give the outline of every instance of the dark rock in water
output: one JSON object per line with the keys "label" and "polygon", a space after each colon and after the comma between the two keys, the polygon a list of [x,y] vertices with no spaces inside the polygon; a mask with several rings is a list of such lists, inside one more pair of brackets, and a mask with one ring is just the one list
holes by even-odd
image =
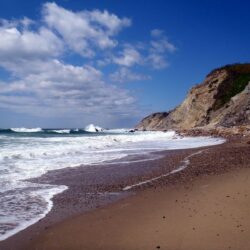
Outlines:
{"label": "dark rock in water", "polygon": [[130,133],[134,133],[135,131],[135,129],[133,129],[129,130]]}
{"label": "dark rock in water", "polygon": [[200,127],[214,127],[221,126],[226,127],[250,125],[250,64],[235,64],[233,65],[229,65],[213,70],[205,79],[202,83],[193,87],[189,92],[183,103],[170,112],[161,112],[152,114],[143,119],[135,128],[139,130],[154,130],[189,129]]}

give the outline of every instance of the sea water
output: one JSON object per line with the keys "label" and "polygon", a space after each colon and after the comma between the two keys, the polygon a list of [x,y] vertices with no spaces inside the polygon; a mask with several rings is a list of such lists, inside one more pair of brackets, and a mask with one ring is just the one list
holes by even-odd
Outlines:
{"label": "sea water", "polygon": [[134,132],[132,133],[125,129],[109,130],[102,130],[96,134],[92,128],[90,133],[83,129],[48,129],[34,128],[30,129],[22,128],[0,129],[0,241],[5,239],[43,218],[51,209],[53,205],[52,200],[53,196],[67,189],[67,187],[62,185],[36,184],[28,180],[40,176],[51,170],[95,164],[99,164],[107,161],[116,160],[121,160],[125,157],[140,154],[148,154],[156,151],[178,149],[193,148],[223,143],[224,139],[207,137],[179,137],[174,131],[162,132]]}

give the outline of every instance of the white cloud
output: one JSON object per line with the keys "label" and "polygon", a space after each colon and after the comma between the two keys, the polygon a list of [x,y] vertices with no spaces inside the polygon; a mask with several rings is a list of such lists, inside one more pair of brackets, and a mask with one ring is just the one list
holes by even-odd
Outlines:
{"label": "white cloud", "polygon": [[164,31],[159,29],[155,29],[151,30],[151,36],[153,37],[157,37],[155,38],[162,36],[164,33]]}
{"label": "white cloud", "polygon": [[[131,25],[131,20],[127,18],[122,18],[110,12],[97,10],[75,12],[61,7],[54,3],[47,3],[43,5],[42,20],[35,21],[25,17],[19,20],[11,20],[0,19],[0,67],[7,71],[9,77],[0,79],[0,108],[5,108],[17,112],[46,117],[70,117],[75,118],[79,115],[93,117],[93,120],[104,119],[114,120],[118,117],[132,117],[138,114],[138,108],[135,98],[124,87],[115,85],[119,83],[140,81],[150,79],[150,76],[134,71],[134,67],[138,68],[147,66],[159,69],[167,66],[166,54],[176,51],[174,45],[170,43],[160,30],[151,31],[151,42],[138,43],[134,46],[124,42],[119,45],[117,35],[122,29]],[[112,63],[112,72],[104,73],[92,65],[104,66]],[[71,64],[75,56],[80,54],[83,58],[78,56],[78,65]]]}
{"label": "white cloud", "polygon": [[20,20],[20,24],[26,29],[30,27],[32,25],[36,23],[32,20],[26,17],[24,17],[24,18]]}
{"label": "white cloud", "polygon": [[[129,44],[125,44],[123,50],[117,52],[117,55],[110,55],[104,59],[98,60],[97,64],[100,66],[104,66],[113,63],[123,67],[132,67],[137,65],[142,66],[148,66],[154,69],[161,69],[166,68],[169,64],[167,58],[168,54],[172,53],[176,51],[176,47],[170,42],[164,34],[164,31],[157,29],[151,30],[151,40],[147,43],[136,43],[135,45]],[[114,73],[118,75],[118,72]]]}
{"label": "white cloud", "polygon": [[91,21],[96,22],[103,26],[104,27],[106,27],[109,34],[112,35],[120,31],[122,28],[130,26],[132,23],[132,21],[128,18],[117,18],[119,17],[115,15],[110,13],[107,10],[103,11],[96,10],[92,11],[85,11],[84,14],[86,17],[91,19]]}
{"label": "white cloud", "polygon": [[62,52],[63,48],[63,44],[61,40],[51,31],[45,27],[41,27],[37,32],[25,29],[23,30],[18,29],[18,27],[7,27],[5,24],[0,27],[0,60],[8,60],[8,61],[20,58],[48,57],[54,56],[58,56]]}
{"label": "white cloud", "polygon": [[151,42],[151,46],[152,46],[151,50],[156,53],[174,52],[176,49],[176,47],[165,38],[161,38],[163,39],[156,40],[152,40]]}
{"label": "white cloud", "polygon": [[32,115],[48,117],[52,116],[75,117],[83,114],[95,117],[106,115],[105,116],[110,118],[119,116],[126,116],[136,112],[135,100],[127,90],[108,83],[104,81],[103,73],[86,62],[83,66],[78,66],[65,63],[61,60],[67,54],[68,50],[78,53],[84,56],[92,56],[95,50],[116,47],[117,41],[113,38],[121,29],[130,25],[131,21],[126,18],[121,18],[106,11],[101,11],[97,10],[91,11],[73,12],[60,7],[54,3],[46,3],[43,9],[43,16],[44,22],[41,23],[33,21],[27,18],[12,21],[0,19],[0,66],[10,73],[11,79],[0,81],[0,107],[9,109],[16,112],[32,114]]}
{"label": "white cloud", "polygon": [[127,68],[123,67],[119,69],[119,70],[115,72],[110,75],[110,79],[114,82],[118,83],[131,82],[135,82],[137,81],[148,80],[152,78],[149,76],[137,73],[134,72]]}
{"label": "white cloud", "polygon": [[65,64],[57,60],[45,61],[39,61],[35,63],[38,68],[39,64],[42,71],[36,70],[36,73],[28,73],[22,79],[6,83],[2,82],[0,85],[0,103],[1,107],[7,107],[20,112],[27,112],[36,115],[38,114],[43,116],[77,114],[91,113],[95,115],[102,113],[110,114],[118,111],[121,115],[129,110],[133,111],[135,100],[130,96],[128,92],[123,89],[118,88],[112,85],[107,85],[102,79],[102,73],[96,69],[90,66],[74,66]]}
{"label": "white cloud", "polygon": [[169,66],[169,64],[165,57],[161,54],[156,53],[152,53],[147,57],[149,58],[147,58],[150,65],[155,69],[161,69],[165,68]]}
{"label": "white cloud", "polygon": [[155,69],[161,69],[166,68],[169,64],[167,60],[167,55],[168,53],[172,53],[176,51],[176,47],[171,43],[169,41],[162,30],[156,29],[155,29],[151,31],[152,41],[151,39],[150,44],[149,53],[147,59],[148,63]]}
{"label": "white cloud", "polygon": [[44,19],[50,28],[55,29],[63,38],[69,47],[76,52],[86,57],[90,57],[94,56],[95,52],[94,47],[101,49],[111,48],[117,46],[117,41],[113,39],[114,35],[123,28],[131,25],[131,21],[127,18],[120,18],[113,14],[111,14],[107,11],[102,12],[98,10],[90,11],[72,12],[74,11],[67,10],[59,6],[55,3],[45,3],[43,13]]}
{"label": "white cloud", "polygon": [[130,67],[136,64],[138,64],[142,63],[142,58],[140,54],[135,48],[131,47],[127,47],[121,52],[119,56],[113,58],[113,62],[119,65],[124,66]]}

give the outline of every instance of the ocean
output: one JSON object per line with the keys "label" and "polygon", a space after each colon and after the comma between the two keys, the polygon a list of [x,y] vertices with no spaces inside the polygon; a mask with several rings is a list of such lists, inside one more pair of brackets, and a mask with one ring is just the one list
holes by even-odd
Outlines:
{"label": "ocean", "polygon": [[[49,171],[79,166],[83,167],[87,165],[101,165],[114,160],[119,161],[129,160],[127,156],[146,155],[145,160],[150,159],[152,152],[167,150],[193,148],[223,143],[225,141],[220,138],[204,137],[180,137],[174,131],[162,132],[131,132],[127,129],[101,130],[97,127],[97,130],[91,126],[86,129],[50,129],[34,128],[30,129],[24,128],[0,129],[0,236],[0,240],[3,240],[33,224],[45,216],[51,209],[53,205],[52,200],[53,196],[66,190],[68,186],[58,185],[41,184],[30,182],[29,179],[39,177]],[[131,160],[136,157],[130,157]]]}

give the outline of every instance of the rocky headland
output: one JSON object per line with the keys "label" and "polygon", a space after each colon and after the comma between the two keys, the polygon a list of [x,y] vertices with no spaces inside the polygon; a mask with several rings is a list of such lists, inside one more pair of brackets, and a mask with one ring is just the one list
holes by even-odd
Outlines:
{"label": "rocky headland", "polygon": [[161,130],[161,131],[173,129],[186,134],[196,135],[207,134],[205,135],[214,134],[226,136],[233,134],[250,135],[250,64],[231,64],[214,70],[206,76],[205,80],[202,83],[195,86],[190,90],[186,98],[181,104],[173,110],[165,112],[154,113],[144,118],[136,127],[137,130]]}

